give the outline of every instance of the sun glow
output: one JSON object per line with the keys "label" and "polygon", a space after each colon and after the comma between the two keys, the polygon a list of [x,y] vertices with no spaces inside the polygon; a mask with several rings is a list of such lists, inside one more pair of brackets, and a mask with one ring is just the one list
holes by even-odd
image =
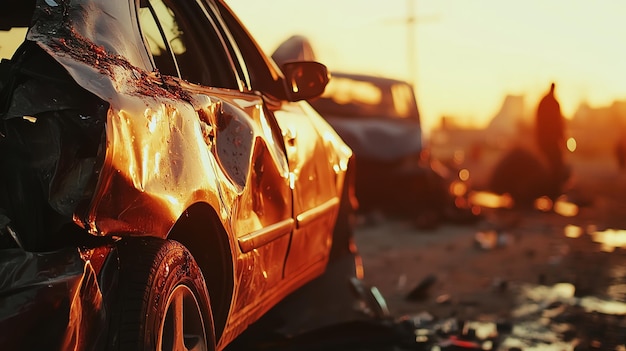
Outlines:
{"label": "sun glow", "polygon": [[[484,127],[497,111],[506,94],[524,95],[525,113],[532,114],[539,99],[554,80],[557,84],[557,93],[564,115],[570,119],[582,101],[595,106],[607,106],[617,99],[626,99],[626,81],[620,73],[626,72],[626,46],[618,44],[619,36],[626,31],[626,22],[622,18],[626,8],[626,2],[573,0],[565,2],[549,2],[533,0],[515,2],[494,0],[474,1],[444,0],[393,0],[382,6],[379,2],[355,0],[335,1],[330,0],[308,1],[268,0],[262,1],[226,0],[253,33],[268,55],[283,41],[293,34],[305,35],[310,39],[319,60],[333,70],[384,75],[414,82],[426,131],[439,123],[441,116],[453,117],[464,125]],[[410,21],[409,9],[413,10],[416,21]]]}

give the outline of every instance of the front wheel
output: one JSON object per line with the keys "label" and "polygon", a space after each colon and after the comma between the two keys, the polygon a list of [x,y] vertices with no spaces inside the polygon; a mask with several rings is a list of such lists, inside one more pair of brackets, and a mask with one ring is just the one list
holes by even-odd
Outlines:
{"label": "front wheel", "polygon": [[202,273],[188,250],[181,244],[175,241],[150,238],[127,238],[118,244],[119,260],[119,284],[118,307],[112,322],[113,329],[117,331],[116,350],[157,350],[161,351],[188,350],[215,350],[215,341],[209,296]]}

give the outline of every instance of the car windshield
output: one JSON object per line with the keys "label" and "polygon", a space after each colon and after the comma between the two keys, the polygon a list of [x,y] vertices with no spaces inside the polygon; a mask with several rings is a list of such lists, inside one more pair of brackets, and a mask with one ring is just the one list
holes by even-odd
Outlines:
{"label": "car windshield", "polygon": [[338,76],[333,76],[323,95],[312,103],[319,113],[325,116],[343,117],[352,118],[356,117],[406,119],[418,119],[418,113],[412,86],[406,83],[395,81],[362,80],[350,77]]}

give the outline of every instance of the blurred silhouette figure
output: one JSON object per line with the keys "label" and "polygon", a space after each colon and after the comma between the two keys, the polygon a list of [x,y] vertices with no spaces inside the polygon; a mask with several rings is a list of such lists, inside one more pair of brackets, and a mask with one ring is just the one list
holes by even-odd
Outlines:
{"label": "blurred silhouette figure", "polygon": [[546,180],[550,178],[550,172],[543,162],[532,151],[520,146],[514,146],[512,149],[508,150],[496,164],[490,176],[488,185],[490,190],[499,194],[509,194],[514,201],[514,208],[532,208],[536,199],[545,195],[556,195]]}
{"label": "blurred silhouette figure", "polygon": [[564,136],[564,119],[561,113],[560,105],[554,95],[555,83],[551,83],[550,90],[540,101],[537,109],[535,125],[535,134],[538,148],[541,155],[547,162],[549,169],[549,182],[553,190],[551,195],[558,195],[561,186],[568,177],[568,173],[565,168],[562,151],[565,145]]}

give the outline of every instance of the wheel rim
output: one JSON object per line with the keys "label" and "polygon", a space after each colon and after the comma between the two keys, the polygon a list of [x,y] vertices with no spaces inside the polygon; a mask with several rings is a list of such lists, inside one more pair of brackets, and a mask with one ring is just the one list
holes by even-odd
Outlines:
{"label": "wheel rim", "polygon": [[158,346],[159,345],[161,351],[207,351],[207,339],[201,309],[195,296],[191,290],[186,285],[178,285],[171,293],[167,303],[166,312],[161,323]]}

